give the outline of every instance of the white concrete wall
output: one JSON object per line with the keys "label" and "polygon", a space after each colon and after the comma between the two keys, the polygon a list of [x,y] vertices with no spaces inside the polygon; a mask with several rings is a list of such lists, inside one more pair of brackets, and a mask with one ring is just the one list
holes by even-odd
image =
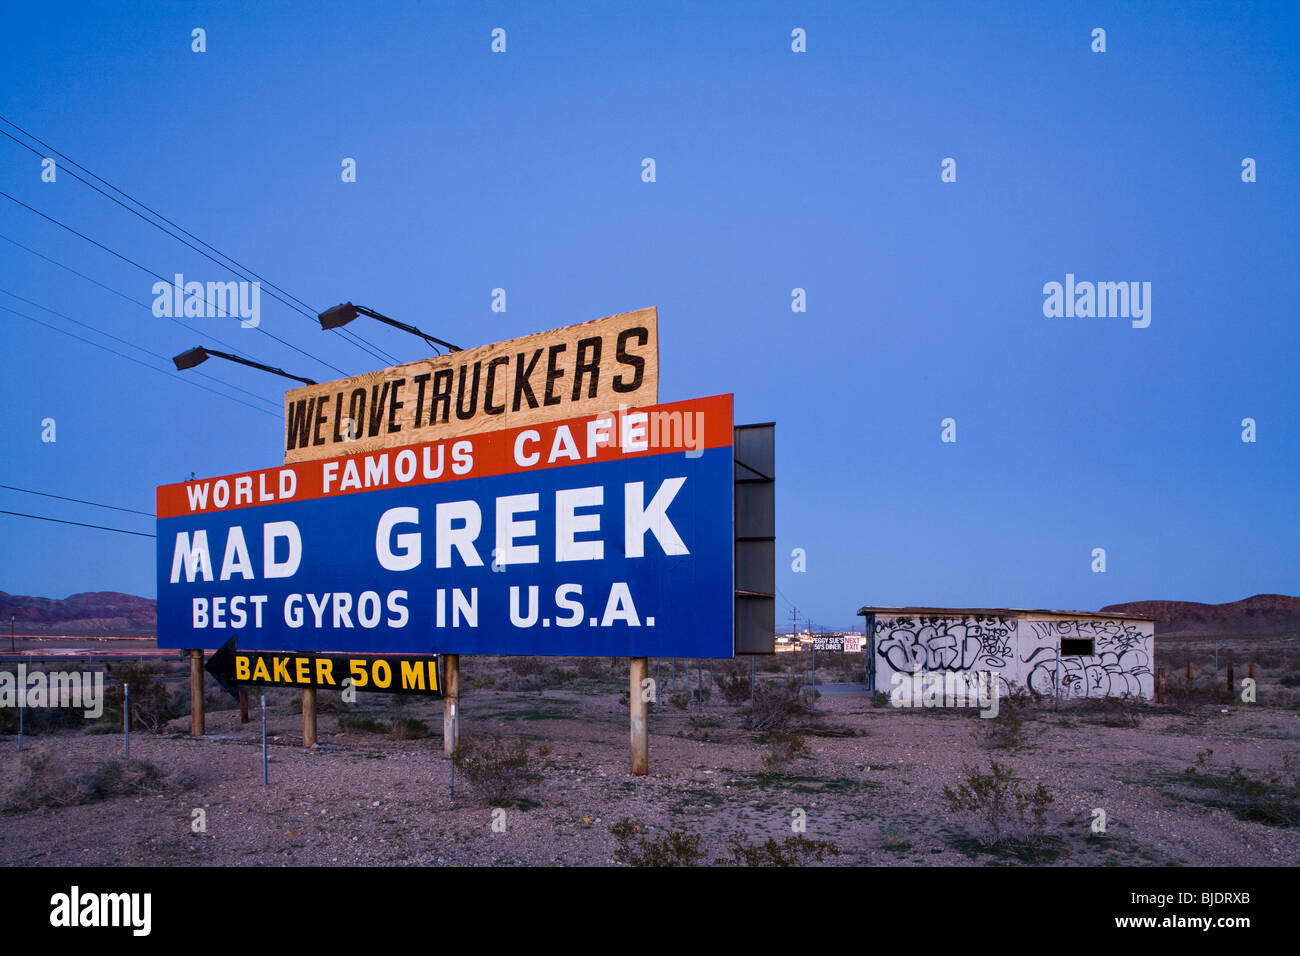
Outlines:
{"label": "white concrete wall", "polygon": [[1001,676],[1001,691],[1027,687],[1046,695],[1053,695],[1058,673],[1057,656],[1061,638],[1093,639],[1095,654],[1087,657],[1060,656],[1059,674],[1062,697],[1136,696],[1154,698],[1154,623],[1147,621],[1037,615],[953,615],[937,616],[876,615],[876,689],[887,692],[894,686],[890,679],[895,672],[910,674],[919,662],[923,672],[993,671]]}

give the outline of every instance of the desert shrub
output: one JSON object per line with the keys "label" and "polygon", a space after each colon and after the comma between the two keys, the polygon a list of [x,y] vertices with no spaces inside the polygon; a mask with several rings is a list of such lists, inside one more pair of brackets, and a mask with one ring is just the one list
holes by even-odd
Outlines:
{"label": "desert shrub", "polygon": [[[24,706],[22,716],[22,728],[25,735],[34,736],[80,726],[85,723],[84,708],[62,707],[30,707]],[[19,727],[19,707],[0,707],[0,734],[17,734]],[[119,709],[117,729],[121,729],[121,718]]]}
{"label": "desert shrub", "polygon": [[546,674],[546,664],[543,658],[531,656],[507,657],[507,666],[511,672],[521,677],[542,676]]}
{"label": "desert shrub", "polygon": [[879,708],[886,707],[890,705],[891,698],[889,692],[880,690],[875,690],[871,695],[872,706]]}
{"label": "desert shrub", "polygon": [[[322,691],[316,691],[316,714],[341,714],[347,712],[347,705],[342,696]],[[289,691],[289,700],[285,705],[291,714],[298,714],[303,713],[303,691]],[[396,697],[400,695],[367,695],[373,701],[380,702],[383,697]],[[248,706],[252,707],[252,692],[248,697]],[[225,697],[228,702],[231,697]]]}
{"label": "desert shrub", "polygon": [[977,744],[983,749],[1014,751],[1028,744],[1031,730],[1030,718],[1033,714],[1035,705],[1033,695],[1013,689],[1012,693],[999,696],[997,716],[986,717],[974,710],[967,712],[977,716],[972,734]]}
{"label": "desert shrub", "polygon": [[[339,714],[346,711],[348,706],[342,699],[340,695],[333,692],[327,693],[318,689],[316,705],[317,714]],[[301,710],[301,694],[298,694],[298,705]]]}
{"label": "desert shrub", "polygon": [[168,722],[189,713],[188,692],[179,690],[173,691],[166,686],[161,669],[152,665],[119,664],[111,667],[113,677],[118,682],[105,687],[104,711],[100,721],[113,728],[122,727],[123,683],[129,684],[129,704],[132,728],[161,734]]}
{"label": "desert shrub", "polygon": [[161,792],[165,773],[159,767],[147,761],[135,759],[112,760],[99,764],[87,772],[78,774],[54,762],[46,753],[34,752],[24,756],[18,781],[0,799],[0,808],[7,812],[19,812],[38,808],[90,804],[115,797]]}
{"label": "desert shrub", "polygon": [[524,798],[523,791],[527,786],[540,780],[541,773],[528,742],[522,739],[506,744],[498,733],[488,740],[472,737],[461,737],[453,756],[454,765],[465,777],[474,791],[489,805],[496,807],[511,805],[522,806],[532,802]]}
{"label": "desert shrub", "polygon": [[389,725],[369,714],[353,713],[345,713],[338,716],[338,728],[346,732],[365,732],[381,734],[386,734],[390,732]]}
{"label": "desert shrub", "polygon": [[556,667],[551,672],[549,676],[549,682],[553,685],[563,685],[573,681],[579,676],[575,669]]}
{"label": "desert shrub", "polygon": [[882,831],[881,846],[886,849],[897,851],[909,849],[912,845],[908,838],[908,832],[904,827],[898,824],[886,824]]}
{"label": "desert shrub", "polygon": [[1176,710],[1185,711],[1193,711],[1205,705],[1220,705],[1236,702],[1235,692],[1227,688],[1225,680],[1203,676],[1189,682],[1184,674],[1175,674],[1166,677],[1166,704]]}
{"label": "desert shrub", "polygon": [[707,684],[702,684],[691,690],[691,699],[702,706],[709,701],[712,691],[712,687]]}
{"label": "desert shrub", "polygon": [[1030,790],[1009,766],[990,760],[988,774],[967,766],[963,768],[966,776],[955,788],[944,786],[943,796],[950,811],[974,816],[981,830],[977,837],[985,846],[998,844],[1007,838],[1032,842],[1041,838],[1045,826],[1047,809],[1054,801],[1054,797],[1041,782]]}
{"label": "desert shrub", "polygon": [[1228,810],[1240,819],[1277,827],[1300,827],[1300,758],[1295,754],[1284,755],[1279,769],[1248,772],[1234,761],[1224,774],[1212,764],[1213,749],[1208,749],[1197,753],[1195,766],[1186,768],[1188,782],[1200,787],[1218,791],[1222,797],[1210,803]]}
{"label": "desert shrub", "polygon": [[828,856],[839,855],[840,849],[831,841],[809,839],[803,834],[792,835],[779,842],[770,836],[763,844],[755,845],[740,833],[736,833],[729,840],[730,857],[716,860],[721,865],[742,865],[750,867],[767,866],[783,867],[800,866],[822,861]]}
{"label": "desert shrub", "polygon": [[582,657],[577,660],[576,670],[579,677],[586,679],[596,679],[607,675],[607,669],[601,665],[600,659],[589,657]]}
{"label": "desert shrub", "polygon": [[402,740],[420,739],[428,737],[430,733],[427,723],[418,719],[403,716],[393,719],[391,726],[391,734],[395,739]]}
{"label": "desert shrub", "polygon": [[714,673],[713,678],[725,702],[732,704],[740,704],[748,701],[750,694],[751,685],[747,675],[743,676],[734,673],[724,674]]}
{"label": "desert shrub", "polygon": [[801,718],[809,715],[809,710],[803,699],[800,684],[796,681],[766,683],[756,688],[754,702],[745,721],[745,727],[755,730],[785,730]]}
{"label": "desert shrub", "polygon": [[685,710],[689,705],[691,700],[691,696],[684,692],[675,692],[670,697],[670,703],[676,708],[680,710]]}
{"label": "desert shrub", "polygon": [[768,736],[767,743],[768,749],[763,758],[763,766],[770,768],[787,765],[796,759],[809,754],[806,739],[799,734],[778,730],[773,732]]}
{"label": "desert shrub", "polygon": [[700,848],[701,836],[687,831],[671,830],[656,838],[650,838],[642,832],[643,828],[625,817],[609,829],[619,842],[614,854],[615,861],[627,865],[642,867],[690,867],[696,865],[704,854]]}
{"label": "desert shrub", "polygon": [[497,681],[495,677],[489,674],[477,674],[469,677],[466,682],[469,687],[476,689],[488,689],[492,688],[496,685]]}
{"label": "desert shrub", "polygon": [[1106,697],[1089,699],[1077,708],[1084,715],[1087,722],[1109,727],[1126,728],[1135,728],[1139,726],[1144,715],[1144,706],[1141,698],[1124,697]]}

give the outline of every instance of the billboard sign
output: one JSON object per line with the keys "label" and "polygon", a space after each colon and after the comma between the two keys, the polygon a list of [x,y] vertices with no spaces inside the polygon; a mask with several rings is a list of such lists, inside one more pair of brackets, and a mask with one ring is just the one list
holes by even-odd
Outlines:
{"label": "billboard sign", "polygon": [[657,309],[649,308],[427,359],[340,380],[292,389],[285,396],[285,463],[293,463],[577,417],[622,407],[654,405],[658,400],[658,344]]}
{"label": "billboard sign", "polygon": [[733,653],[733,431],[731,395],[630,409],[165,486],[157,491],[158,645],[179,648],[218,646],[234,635],[242,649],[350,653],[732,657]]}
{"label": "billboard sign", "polygon": [[863,640],[862,635],[844,634],[819,634],[812,637],[811,650],[822,652],[836,652],[861,653]]}

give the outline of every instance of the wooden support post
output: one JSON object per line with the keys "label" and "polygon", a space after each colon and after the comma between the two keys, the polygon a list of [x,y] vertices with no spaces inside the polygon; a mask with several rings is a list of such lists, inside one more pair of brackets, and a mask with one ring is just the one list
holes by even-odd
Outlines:
{"label": "wooden support post", "polygon": [[1231,662],[1227,664],[1226,682],[1229,694],[1233,693],[1235,685],[1234,674],[1234,666]]}
{"label": "wooden support post", "polygon": [[1187,664],[1187,681],[1193,681],[1196,679],[1196,671],[1194,661],[1189,660]]}
{"label": "wooden support post", "polygon": [[302,692],[302,709],[303,747],[308,749],[314,746],[317,741],[317,690],[313,688],[304,688]]}
{"label": "wooden support post", "polygon": [[1166,697],[1166,674],[1164,668],[1158,668],[1157,672],[1156,693],[1156,704],[1164,704]]}
{"label": "wooden support post", "polygon": [[199,649],[189,649],[190,667],[191,725],[191,735],[197,737],[205,734],[204,687],[204,664],[203,651]]}
{"label": "wooden support post", "polygon": [[442,655],[443,665],[443,686],[444,726],[443,730],[444,754],[449,759],[453,757],[458,742],[459,708],[459,654]]}
{"label": "wooden support post", "polygon": [[245,689],[239,689],[239,702],[240,720],[241,724],[247,724],[249,721],[248,706],[248,691]]}
{"label": "wooden support post", "polygon": [[630,727],[631,749],[631,772],[635,775],[644,775],[648,773],[648,724],[646,703],[643,699],[643,682],[646,678],[648,669],[648,660],[644,656],[630,659]]}
{"label": "wooden support post", "polygon": [[1256,666],[1255,662],[1248,665],[1248,675],[1252,682],[1257,682],[1257,677]]}

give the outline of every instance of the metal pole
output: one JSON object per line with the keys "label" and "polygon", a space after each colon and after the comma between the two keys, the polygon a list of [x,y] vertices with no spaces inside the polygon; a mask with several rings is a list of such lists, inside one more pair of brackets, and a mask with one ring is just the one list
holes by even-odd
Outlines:
{"label": "metal pole", "polygon": [[129,759],[129,684],[124,681],[123,688],[123,722],[124,744],[124,756]]}
{"label": "metal pole", "polygon": [[15,624],[14,626],[15,617],[11,614],[11,652],[16,651],[15,636]]}
{"label": "metal pole", "polygon": [[755,704],[755,674],[756,670],[755,663],[755,656],[751,654],[750,656],[751,666],[751,672],[750,676],[751,680],[751,693],[750,698],[751,712]]}
{"label": "metal pole", "polygon": [[266,717],[266,700],[265,695],[261,695],[261,714],[262,736],[263,778],[263,785],[268,786],[268,765],[267,742]]}
{"label": "metal pole", "polygon": [[24,703],[24,699],[26,695],[26,688],[24,687],[19,689],[19,719],[18,742],[18,751],[21,752],[23,748],[24,720],[24,714],[25,710]]}

